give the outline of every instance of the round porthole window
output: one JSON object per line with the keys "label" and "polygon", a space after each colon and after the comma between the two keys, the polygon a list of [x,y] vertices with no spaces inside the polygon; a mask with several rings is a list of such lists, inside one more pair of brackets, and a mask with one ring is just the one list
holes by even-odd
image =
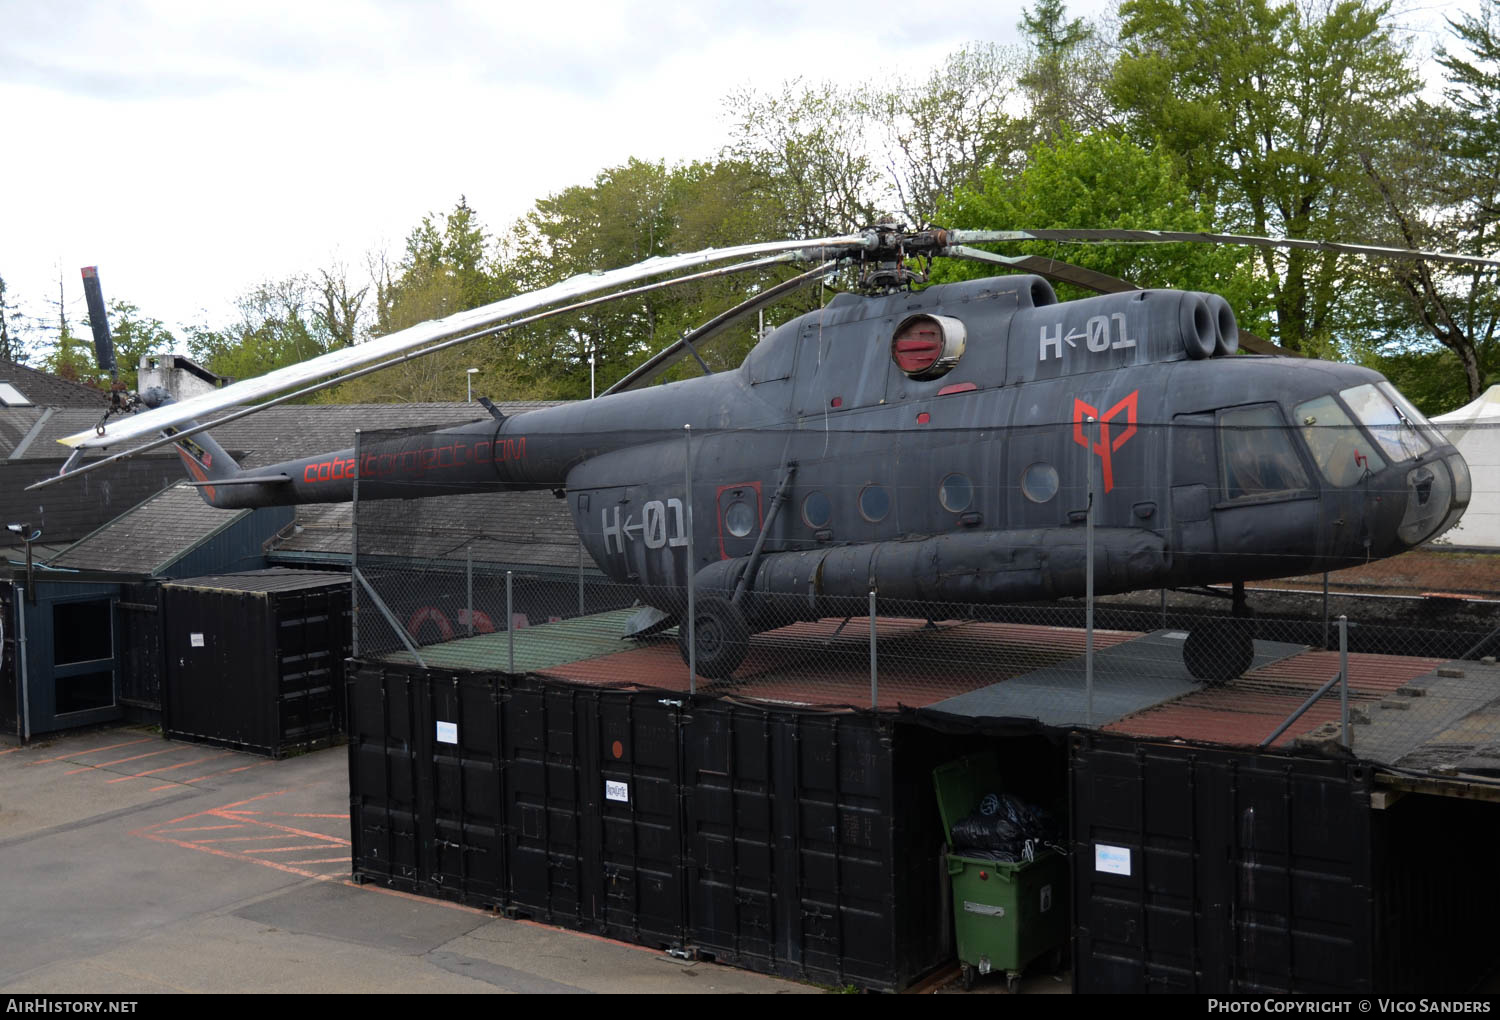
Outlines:
{"label": "round porthole window", "polygon": [[862,516],[868,521],[873,523],[881,521],[888,515],[890,507],[890,499],[889,494],[883,486],[876,484],[871,484],[862,489],[859,495],[859,508]]}
{"label": "round porthole window", "polygon": [[818,529],[827,527],[831,520],[831,503],[828,497],[819,490],[806,495],[802,505],[802,515],[805,523],[811,528]]}
{"label": "round porthole window", "polygon": [[725,527],[732,536],[742,538],[748,536],[755,528],[755,513],[748,503],[741,501],[735,501],[726,508],[724,514]]}
{"label": "round porthole window", "polygon": [[957,513],[967,510],[972,502],[973,490],[971,481],[963,474],[953,473],[944,478],[940,484],[939,497],[941,505],[948,511]]}
{"label": "round porthole window", "polygon": [[1021,482],[1022,491],[1026,498],[1036,503],[1046,503],[1056,495],[1059,487],[1059,477],[1055,468],[1049,464],[1039,462],[1032,464],[1025,469]]}

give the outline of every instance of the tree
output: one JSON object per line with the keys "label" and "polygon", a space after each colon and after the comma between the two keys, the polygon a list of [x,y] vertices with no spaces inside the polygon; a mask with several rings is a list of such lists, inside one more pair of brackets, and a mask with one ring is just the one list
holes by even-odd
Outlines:
{"label": "tree", "polygon": [[1064,0],[1038,0],[1034,7],[1024,9],[1020,26],[1029,47],[1019,82],[1029,103],[1027,119],[1034,141],[1044,142],[1063,132],[1086,133],[1113,125],[1116,117],[1107,97],[1108,80],[1113,67],[1112,42],[1100,27],[1082,18],[1068,19]]}
{"label": "tree", "polygon": [[[1073,227],[1082,224],[1099,228],[1184,230],[1208,230],[1212,215],[1195,201],[1169,153],[1159,149],[1147,150],[1108,133],[1098,132],[1084,136],[1062,135],[1031,150],[1026,170],[1014,177],[997,166],[982,174],[978,187],[962,189],[941,211],[945,220],[973,228],[1036,229]],[[1268,310],[1264,282],[1254,271],[1253,256],[1243,249],[1194,245],[1064,245],[1035,243],[1021,246],[1021,252],[1053,257],[1128,280],[1142,287],[1165,286],[1213,291],[1224,295],[1247,328],[1261,330]],[[943,281],[988,275],[993,270],[976,263],[940,263],[934,277]],[[1086,296],[1070,294],[1068,286],[1061,286],[1064,296]]]}
{"label": "tree", "polygon": [[23,339],[22,328],[23,320],[15,303],[7,298],[7,287],[2,276],[0,278],[0,359],[23,364],[29,358],[29,352]]}
{"label": "tree", "polygon": [[1030,134],[1027,122],[1007,112],[1017,87],[1018,54],[990,45],[973,45],[951,55],[925,79],[915,83],[897,81],[887,87],[869,89],[863,102],[884,135],[883,161],[896,206],[910,226],[931,223],[939,205],[961,187],[974,185],[982,168],[999,166],[1018,170]]}
{"label": "tree", "polygon": [[360,316],[370,285],[351,291],[346,268],[341,262],[318,271],[318,303],[313,312],[317,328],[328,337],[332,347],[351,347],[358,341]]}
{"label": "tree", "polygon": [[111,299],[108,309],[120,381],[130,390],[136,390],[138,383],[138,369],[141,356],[171,353],[177,346],[176,338],[159,319],[142,316],[138,307],[129,301]]}
{"label": "tree", "polygon": [[[1440,49],[1437,60],[1448,71],[1447,108],[1435,108],[1415,99],[1401,111],[1411,143],[1399,150],[1372,146],[1361,153],[1362,165],[1380,197],[1385,244],[1494,256],[1500,249],[1500,171],[1493,158],[1500,139],[1500,2],[1493,0],[1482,11],[1448,23],[1467,54]],[[1493,268],[1391,260],[1372,274],[1371,290],[1392,321],[1371,346],[1372,364],[1430,394],[1423,407],[1442,411],[1477,397],[1500,369],[1500,273]],[[1447,384],[1413,378],[1408,362],[1438,371]]]}
{"label": "tree", "polygon": [[[1163,145],[1181,160],[1188,187],[1227,229],[1256,234],[1331,239],[1364,239],[1374,201],[1358,154],[1369,147],[1405,145],[1395,112],[1420,85],[1386,21],[1388,5],[1356,0],[1312,0],[1274,5],[1268,0],[1125,0],[1121,36],[1124,46],[1109,89],[1137,143]],[[1358,291],[1350,282],[1360,267],[1327,253],[1262,251],[1259,257],[1271,288],[1277,342],[1294,350],[1328,350],[1368,317],[1365,309],[1350,309],[1345,299]]]}
{"label": "tree", "polygon": [[309,282],[304,276],[296,275],[278,281],[265,281],[240,296],[236,302],[239,319],[223,329],[215,330],[203,325],[190,326],[186,331],[189,350],[195,359],[217,374],[231,378],[248,378],[303,361],[332,349],[333,337],[318,326],[309,297]]}
{"label": "tree", "polygon": [[96,375],[95,356],[88,342],[75,335],[68,317],[63,277],[59,271],[58,299],[52,303],[56,316],[57,332],[42,360],[42,366],[45,371],[69,381],[92,383]]}
{"label": "tree", "polygon": [[780,209],[777,236],[812,237],[836,235],[871,223],[877,218],[872,196],[880,191],[880,175],[869,153],[867,107],[857,94],[828,82],[809,84],[793,79],[772,95],[743,90],[731,94],[724,102],[733,124],[733,140],[720,155],[749,167],[763,195]]}

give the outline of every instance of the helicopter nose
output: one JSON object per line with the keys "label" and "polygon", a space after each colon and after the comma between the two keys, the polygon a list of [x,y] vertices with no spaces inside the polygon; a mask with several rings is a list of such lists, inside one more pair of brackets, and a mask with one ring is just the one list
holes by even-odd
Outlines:
{"label": "helicopter nose", "polygon": [[1462,456],[1455,451],[1443,458],[1420,464],[1408,471],[1405,478],[1406,502],[1404,515],[1397,529],[1398,538],[1408,546],[1415,546],[1451,528],[1460,518],[1470,499],[1472,487],[1468,467]]}

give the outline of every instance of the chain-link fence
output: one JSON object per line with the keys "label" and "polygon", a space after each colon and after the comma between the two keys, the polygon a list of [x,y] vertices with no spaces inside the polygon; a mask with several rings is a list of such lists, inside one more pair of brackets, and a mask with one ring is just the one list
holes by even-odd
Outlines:
{"label": "chain-link fence", "polygon": [[[1039,428],[880,432],[815,429],[631,437],[635,473],[594,472],[584,485],[505,492],[452,491],[436,468],[408,489],[422,498],[356,501],[357,655],[445,669],[540,674],[568,682],[702,693],[821,708],[908,709],[1206,743],[1342,749],[1391,767],[1500,778],[1500,613],[1500,553],[1424,542],[1469,503],[1468,542],[1481,546],[1497,490],[1478,459],[1474,478],[1437,432],[1406,418],[1360,430],[1333,404],[1299,408],[1300,426],[1269,425],[1264,407],[1184,417],[1167,426],[1092,420]],[[410,436],[364,433],[364,450]],[[590,462],[610,455],[607,441],[594,437]]]}

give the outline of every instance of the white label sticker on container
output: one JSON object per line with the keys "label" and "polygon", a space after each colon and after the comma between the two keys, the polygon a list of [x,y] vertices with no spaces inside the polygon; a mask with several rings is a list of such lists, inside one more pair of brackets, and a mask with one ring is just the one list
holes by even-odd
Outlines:
{"label": "white label sticker on container", "polygon": [[458,744],[458,735],[457,724],[453,722],[436,721],[436,740],[441,743]]}
{"label": "white label sticker on container", "polygon": [[1127,876],[1131,875],[1131,852],[1129,848],[1115,846],[1103,844],[1095,844],[1095,866],[1097,871]]}
{"label": "white label sticker on container", "polygon": [[624,782],[620,782],[605,780],[605,795],[607,800],[616,801],[625,803],[629,802],[628,784]]}
{"label": "white label sticker on container", "polygon": [[203,633],[194,632],[190,634],[190,643],[191,647],[198,647],[200,648],[205,646],[204,635]]}

